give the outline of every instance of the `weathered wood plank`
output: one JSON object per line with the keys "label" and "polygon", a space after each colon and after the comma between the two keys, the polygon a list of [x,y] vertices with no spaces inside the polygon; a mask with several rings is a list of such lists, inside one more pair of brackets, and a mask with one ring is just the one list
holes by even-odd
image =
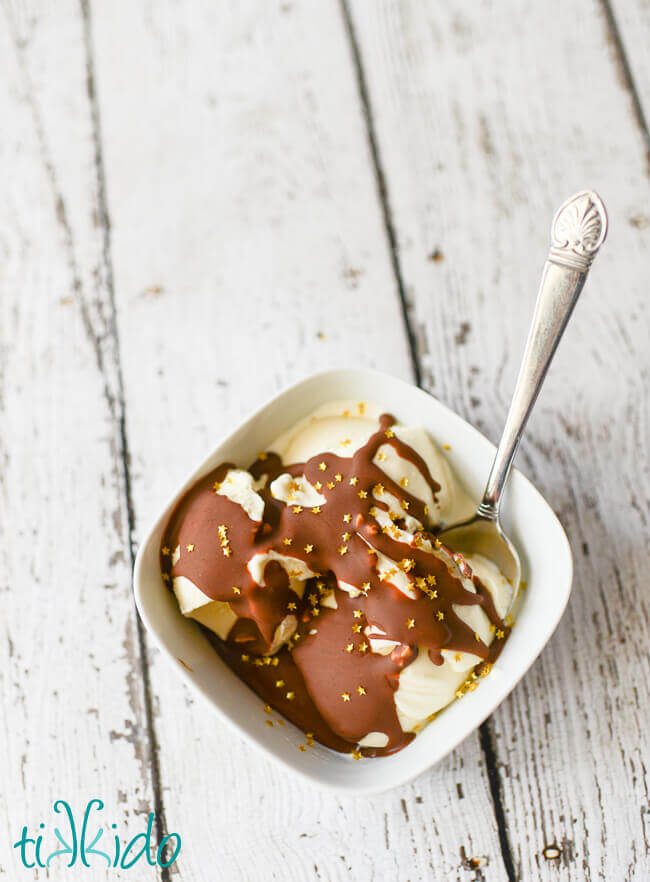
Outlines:
{"label": "weathered wood plank", "polygon": [[[66,827],[51,808],[56,799],[68,800],[79,820],[88,800],[97,796],[105,802],[104,823],[115,822],[123,839],[143,830],[153,804],[147,731],[135,616],[131,595],[126,502],[120,431],[119,377],[105,271],[102,231],[97,222],[98,195],[82,16],[77,5],[65,3],[45,9],[5,3],[0,13],[0,114],[2,118],[0,204],[0,534],[0,588],[2,612],[0,619],[0,830],[0,878],[17,879],[25,872],[13,847],[26,824],[34,837],[45,822],[43,856],[58,848],[54,826]],[[87,878],[89,870],[79,864],[60,875],[62,857],[47,870],[33,870],[30,878]],[[101,858],[93,860],[95,878],[104,878]],[[127,871],[111,870],[111,878],[131,878]]]}
{"label": "weathered wood plank", "polygon": [[[358,90],[341,12],[334,4],[221,2],[197,4],[103,4],[97,8],[93,27],[106,160],[116,287],[138,533],[194,462],[246,411],[286,382],[317,368],[351,363],[380,366],[409,377],[411,363],[372,170]],[[368,800],[337,799],[287,779],[234,737],[170,675],[166,663],[153,653],[153,680],[158,708],[156,723],[168,824],[184,833],[183,872],[192,879],[217,866],[223,879],[350,878],[476,878],[472,857],[490,864],[493,879],[503,877],[493,805],[476,735],[429,775],[400,791]]]}
{"label": "weathered wood plank", "polygon": [[559,512],[572,542],[576,566],[574,594],[563,622],[540,661],[491,721],[502,784],[507,838],[518,879],[646,879],[647,871],[648,780],[643,758],[648,749],[648,604],[643,592],[648,546],[647,258],[650,230],[632,220],[648,212],[645,141],[609,47],[606,25],[597,5],[585,1],[573,5],[574,28],[561,2],[535,4],[386,2],[352,4],[406,286],[426,385],[496,440],[502,425],[531,311],[553,211],[568,194],[587,185],[599,189],[610,210],[610,235],[533,417],[518,460]]}

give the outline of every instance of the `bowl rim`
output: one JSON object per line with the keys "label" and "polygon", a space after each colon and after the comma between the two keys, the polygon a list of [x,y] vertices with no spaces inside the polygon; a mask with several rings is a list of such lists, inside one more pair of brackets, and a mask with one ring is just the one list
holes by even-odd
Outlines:
{"label": "bowl rim", "polygon": [[[302,754],[297,755],[295,762],[276,751],[269,744],[232,717],[202,686],[167,646],[150,615],[144,593],[144,584],[148,576],[145,553],[159,529],[163,526],[180,497],[203,474],[222,447],[263,413],[279,404],[283,398],[307,385],[337,378],[363,378],[372,382],[385,381],[408,387],[411,393],[419,393],[433,405],[439,413],[463,424],[463,429],[478,445],[489,445],[493,454],[497,447],[474,426],[430,393],[411,382],[376,369],[351,366],[327,369],[308,374],[286,385],[277,393],[251,410],[214,444],[208,452],[177,487],[157,516],[148,525],[138,546],[133,573],[133,591],[137,611],[155,645],[178,672],[191,690],[209,704],[211,710],[237,734],[283,768],[324,789],[351,795],[371,795],[404,785],[439,762],[475,731],[502,703],[520,682],[546,646],[558,626],[571,594],[573,578],[573,559],[569,541],[559,519],[540,491],[516,467],[512,469],[509,482],[517,481],[527,492],[535,495],[552,518],[564,555],[566,568],[564,589],[554,615],[546,622],[545,635],[539,647],[520,669],[517,675],[488,707],[476,714],[471,726],[450,739],[443,751],[426,763],[414,762],[408,767],[406,755],[410,745],[388,758],[377,758],[386,761],[394,757],[404,757],[405,772],[393,781],[378,780],[344,784],[340,780],[332,781],[318,772],[315,767],[303,766],[297,761]],[[351,762],[345,754],[334,754],[344,762]],[[460,702],[451,702],[449,709]]]}

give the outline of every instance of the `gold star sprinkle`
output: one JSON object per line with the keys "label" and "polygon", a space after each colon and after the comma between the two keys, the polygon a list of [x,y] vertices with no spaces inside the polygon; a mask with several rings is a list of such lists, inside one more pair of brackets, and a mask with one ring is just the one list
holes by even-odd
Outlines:
{"label": "gold star sprinkle", "polygon": [[341,693],[341,697],[345,703],[350,701],[350,693],[346,692]]}
{"label": "gold star sprinkle", "polygon": [[337,482],[341,482],[342,480],[342,476],[340,473],[336,473],[338,474],[335,474],[335,481]]}
{"label": "gold star sprinkle", "polygon": [[451,450],[451,446],[448,444],[443,444],[443,449],[447,451]]}
{"label": "gold star sprinkle", "polygon": [[302,512],[303,510],[302,506],[298,505],[294,506],[293,507],[293,513],[298,514]]}
{"label": "gold star sprinkle", "polygon": [[296,609],[296,603],[294,602],[289,602],[287,605],[287,609],[290,611],[292,611]]}
{"label": "gold star sprinkle", "polygon": [[461,653],[455,653],[454,657],[454,661],[458,663],[460,663],[462,659],[462,657]]}
{"label": "gold star sprinkle", "polygon": [[361,752],[357,750],[351,752],[351,754],[352,758],[356,761],[361,760],[363,756]]}
{"label": "gold star sprinkle", "polygon": [[306,739],[313,740],[314,736],[314,734],[310,732],[306,732],[305,735]]}
{"label": "gold star sprinkle", "polygon": [[268,457],[268,454],[265,452],[263,452],[258,455],[258,460],[262,461],[266,461]]}
{"label": "gold star sprinkle", "polygon": [[385,436],[390,439],[394,437],[394,432],[390,429],[389,429],[385,431]]}
{"label": "gold star sprinkle", "polygon": [[164,546],[161,550],[162,555],[165,556],[169,556],[170,554],[170,548],[166,546]]}
{"label": "gold star sprinkle", "polygon": [[218,533],[220,537],[224,538],[227,534],[227,529],[226,525],[223,525],[223,524],[218,526]]}
{"label": "gold star sprinkle", "polygon": [[193,551],[195,547],[194,544],[188,544],[187,546],[186,544],[186,549],[188,552],[192,552]]}
{"label": "gold star sprinkle", "polygon": [[318,607],[314,607],[312,610],[313,617],[314,616],[318,617],[320,613],[320,609]]}
{"label": "gold star sprinkle", "polygon": [[273,723],[272,721],[267,719],[268,720],[265,720],[266,725],[270,727],[273,727]]}
{"label": "gold star sprinkle", "polygon": [[343,446],[347,446],[350,445],[351,441],[352,440],[348,438],[341,441],[341,445]]}
{"label": "gold star sprinkle", "polygon": [[290,701],[292,701],[295,697],[295,693],[292,691],[290,691],[286,693],[286,699]]}
{"label": "gold star sprinkle", "polygon": [[360,633],[362,628],[362,624],[354,624],[352,627],[353,633]]}
{"label": "gold star sprinkle", "polygon": [[250,658],[248,654],[242,654],[240,657],[243,662],[248,662]]}
{"label": "gold star sprinkle", "polygon": [[404,572],[409,572],[415,565],[415,561],[412,559],[405,558],[401,561],[400,565]]}
{"label": "gold star sprinkle", "polygon": [[384,493],[385,489],[383,484],[379,483],[375,485],[373,489],[373,493],[380,495]]}
{"label": "gold star sprinkle", "polygon": [[386,454],[383,452],[381,452],[377,454],[377,460],[381,462],[385,461],[387,458]]}
{"label": "gold star sprinkle", "polygon": [[281,679],[279,679],[275,681],[275,684],[276,688],[281,688],[285,685],[285,681]]}
{"label": "gold star sprinkle", "polygon": [[231,553],[231,551],[229,547],[225,547],[224,549],[223,547],[223,552],[224,556],[229,557],[230,557]]}
{"label": "gold star sprinkle", "polygon": [[266,713],[272,713],[272,709],[270,705],[268,704],[267,703],[264,707],[265,714]]}
{"label": "gold star sprinkle", "polygon": [[352,643],[348,643],[345,648],[345,651],[349,653],[350,652],[352,652],[354,648],[354,644]]}
{"label": "gold star sprinkle", "polygon": [[361,609],[354,609],[353,614],[354,618],[358,619],[362,617],[363,613]]}
{"label": "gold star sprinkle", "polygon": [[162,572],[162,577],[163,581],[168,582],[169,582],[171,578],[169,573]]}
{"label": "gold star sprinkle", "polygon": [[399,483],[402,488],[406,488],[408,486],[409,482],[408,478],[404,476],[400,479]]}
{"label": "gold star sprinkle", "polygon": [[441,621],[444,619],[444,614],[442,611],[438,611],[437,614],[437,618],[440,622]]}
{"label": "gold star sprinkle", "polygon": [[314,547],[313,544],[308,544],[304,546],[304,550],[306,553],[310,553],[312,552]]}
{"label": "gold star sprinkle", "polygon": [[401,499],[400,504],[403,510],[408,510],[410,504],[407,500]]}
{"label": "gold star sprinkle", "polygon": [[496,638],[499,639],[503,639],[505,635],[503,630],[502,629],[498,629],[496,632]]}
{"label": "gold star sprinkle", "polygon": [[327,469],[327,464],[323,461],[321,462],[320,462],[318,466],[319,470],[324,471]]}
{"label": "gold star sprinkle", "polygon": [[292,543],[292,539],[290,538],[284,538],[283,540],[283,544],[287,546],[290,546]]}
{"label": "gold star sprinkle", "polygon": [[359,498],[364,499],[368,498],[367,497],[367,492],[364,490],[362,490],[358,492],[358,494]]}
{"label": "gold star sprinkle", "polygon": [[220,491],[221,487],[221,483],[219,482],[214,482],[213,486],[213,490],[217,493]]}
{"label": "gold star sprinkle", "polygon": [[366,689],[361,685],[360,684],[357,688],[357,690],[358,694],[362,696],[367,694]]}
{"label": "gold star sprinkle", "polygon": [[321,508],[318,506],[311,508],[311,512],[316,515],[320,513],[321,513]]}
{"label": "gold star sprinkle", "polygon": [[351,515],[350,513],[346,513],[343,517],[343,521],[346,523],[350,523],[351,521]]}
{"label": "gold star sprinkle", "polygon": [[334,482],[327,482],[327,488],[331,490],[334,489],[335,485]]}
{"label": "gold star sprinkle", "polygon": [[240,595],[241,593],[240,589],[236,586],[232,586],[232,590],[235,595]]}
{"label": "gold star sprinkle", "polygon": [[314,485],[316,489],[320,491],[321,490],[323,485],[321,485],[323,484],[319,481],[314,484]]}
{"label": "gold star sprinkle", "polygon": [[279,660],[277,656],[275,656],[274,658],[273,656],[272,663],[271,661],[272,666],[278,666],[279,664]]}
{"label": "gold star sprinkle", "polygon": [[298,744],[298,749],[302,752],[306,752],[306,746],[302,744],[300,744],[299,746]]}
{"label": "gold star sprinkle", "polygon": [[362,583],[360,591],[367,592],[371,587],[370,582],[367,581]]}
{"label": "gold star sprinkle", "polygon": [[358,645],[358,647],[359,651],[363,653],[367,650],[368,646],[366,642],[365,641]]}
{"label": "gold star sprinkle", "polygon": [[358,477],[355,476],[355,477],[350,478],[349,483],[350,485],[355,486],[358,484]]}
{"label": "gold star sprinkle", "polygon": [[342,536],[343,541],[345,542],[349,541],[351,535],[349,532],[345,532]]}
{"label": "gold star sprinkle", "polygon": [[343,544],[340,548],[339,546],[338,552],[341,556],[345,555],[348,551],[348,547],[344,545]]}
{"label": "gold star sprinkle", "polygon": [[415,626],[415,620],[411,618],[409,618],[406,622],[407,628],[412,630]]}
{"label": "gold star sprinkle", "polygon": [[435,576],[431,574],[426,575],[426,580],[429,585],[433,586],[437,584],[437,580]]}
{"label": "gold star sprinkle", "polygon": [[475,632],[474,634],[476,642],[481,642],[481,638],[477,632]]}
{"label": "gold star sprinkle", "polygon": [[358,411],[360,415],[364,415],[366,406],[365,402],[359,402],[358,405]]}

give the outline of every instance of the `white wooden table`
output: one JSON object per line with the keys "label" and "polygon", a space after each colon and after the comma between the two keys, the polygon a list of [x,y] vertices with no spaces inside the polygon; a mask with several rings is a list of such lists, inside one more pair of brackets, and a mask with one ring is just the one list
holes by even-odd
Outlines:
{"label": "white wooden table", "polygon": [[[650,5],[647,0],[453,0],[136,0],[3,0],[0,33],[0,878],[243,880],[647,880],[649,872],[648,599],[650,169]],[[521,355],[553,212],[564,198],[584,186],[597,188],[610,210],[610,234],[530,423],[517,463],[551,501],[568,531],[577,565],[573,595],[562,623],[542,657],[502,707],[446,760],[410,785],[374,798],[336,798],[291,779],[267,763],[196,702],[153,647],[133,611],[130,570],[141,532],[186,472],[239,417],[291,380],[318,368],[351,364],[377,366],[422,385],[497,440]],[[12,847],[25,823],[35,829],[58,797],[81,806],[100,796],[123,834],[140,832],[149,810],[158,811],[159,829],[181,832],[184,846],[174,869],[27,871]]]}

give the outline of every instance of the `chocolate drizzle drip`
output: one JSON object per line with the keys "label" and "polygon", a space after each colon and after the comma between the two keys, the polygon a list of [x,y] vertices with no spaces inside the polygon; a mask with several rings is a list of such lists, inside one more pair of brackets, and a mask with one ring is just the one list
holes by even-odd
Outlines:
{"label": "chocolate drizzle drip", "polygon": [[[274,452],[259,457],[248,470],[262,486],[258,492],[265,504],[262,522],[252,521],[242,506],[217,492],[232,466],[225,462],[190,489],[179,502],[166,529],[161,550],[161,565],[166,582],[183,575],[213,600],[228,602],[238,618],[224,642],[209,631],[211,640],[224,661],[270,705],[325,746],[348,753],[368,732],[384,732],[389,738],[385,748],[363,748],[364,755],[386,755],[404,747],[414,736],[401,730],[393,700],[401,671],[417,657],[419,647],[427,650],[433,664],[443,664],[441,649],[472,653],[489,665],[503,646],[503,638],[488,646],[454,613],[454,605],[480,604],[494,627],[506,633],[487,588],[474,576],[474,592],[466,587],[473,574],[463,559],[442,545],[431,531],[423,529],[412,538],[399,531],[408,515],[425,525],[431,521],[425,503],[391,478],[373,461],[382,445],[390,444],[400,457],[416,465],[435,497],[440,488],[421,456],[392,432],[394,418],[384,413],[378,430],[349,459],[325,452],[301,464],[284,464]],[[286,555],[304,562],[315,575],[306,581],[302,600],[291,588],[288,573],[276,559],[266,562],[262,586],[255,583],[247,566],[253,556],[270,552]],[[305,478],[327,501],[310,508],[273,498],[269,485],[281,474]],[[380,630],[398,646],[387,656],[372,652],[364,629]],[[295,633],[274,657],[268,656],[277,629],[289,616],[295,616]],[[390,582],[398,572],[408,579],[412,599]],[[392,572],[379,573],[378,554],[397,562]],[[400,511],[394,512],[382,498],[388,493],[400,500]],[[383,528],[376,518],[385,511],[393,523]],[[361,592],[355,597],[340,587],[342,582]],[[172,567],[172,551],[180,545],[181,556]],[[329,595],[334,597],[336,609],[322,601]]]}

